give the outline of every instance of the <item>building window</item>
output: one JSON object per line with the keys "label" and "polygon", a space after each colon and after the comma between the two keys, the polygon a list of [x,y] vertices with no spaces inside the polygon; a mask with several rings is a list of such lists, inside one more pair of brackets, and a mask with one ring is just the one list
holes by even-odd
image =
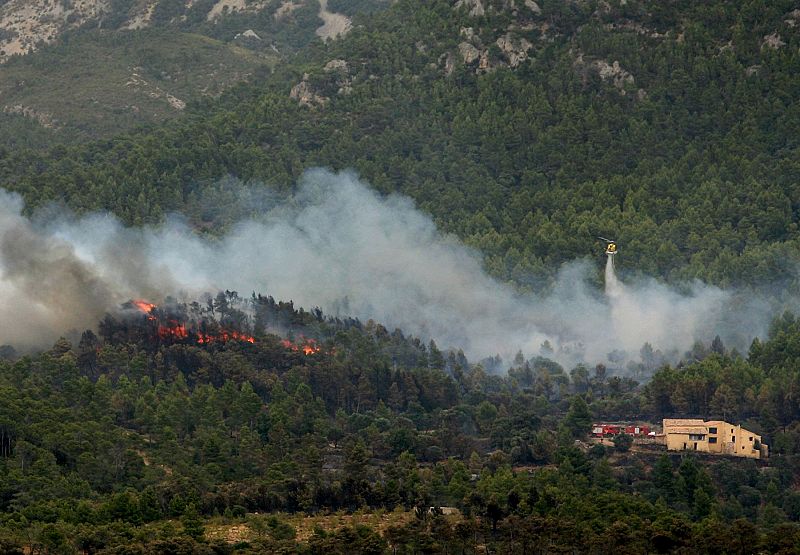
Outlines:
{"label": "building window", "polygon": [[712,434],[716,434],[717,432],[717,428],[715,427],[709,427],[709,433]]}
{"label": "building window", "polygon": [[732,436],[731,442],[732,441],[734,444],[736,440],[735,436]]}
{"label": "building window", "polygon": [[751,435],[749,438],[749,441],[753,441],[753,437]]}
{"label": "building window", "polygon": [[715,437],[710,437],[708,441],[709,441],[710,444],[716,444],[717,442],[717,438]]}
{"label": "building window", "polygon": [[702,434],[689,434],[689,437],[690,441],[703,441],[706,435]]}

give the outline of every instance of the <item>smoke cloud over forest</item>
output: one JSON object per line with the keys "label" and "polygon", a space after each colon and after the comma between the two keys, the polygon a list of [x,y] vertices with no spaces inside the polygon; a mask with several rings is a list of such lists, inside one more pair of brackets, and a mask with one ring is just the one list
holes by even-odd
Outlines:
{"label": "smoke cloud over forest", "polygon": [[178,216],[157,227],[126,228],[109,214],[36,218],[22,216],[23,203],[18,196],[0,191],[0,342],[23,348],[46,346],[67,330],[91,327],[107,312],[134,297],[157,301],[168,295],[193,300],[222,289],[236,290],[243,295],[259,292],[309,308],[319,305],[327,314],[372,319],[426,339],[434,338],[441,348],[462,348],[471,358],[500,354],[508,358],[520,349],[528,356],[538,354],[543,341],[549,341],[561,362],[599,362],[628,354],[635,358],[645,341],[665,353],[682,354],[698,339],[708,343],[718,333],[727,345],[746,349],[753,336],[764,334],[775,308],[764,298],[727,291],[699,283],[688,284],[679,291],[654,279],[622,284],[609,265],[605,292],[589,284],[596,263],[584,260],[563,265],[553,288],[541,296],[523,296],[483,272],[479,254],[438,231],[429,216],[416,209],[410,199],[395,195],[381,198],[353,174],[314,170],[305,174],[293,198],[267,206],[262,216],[241,221],[217,240],[199,236]]}

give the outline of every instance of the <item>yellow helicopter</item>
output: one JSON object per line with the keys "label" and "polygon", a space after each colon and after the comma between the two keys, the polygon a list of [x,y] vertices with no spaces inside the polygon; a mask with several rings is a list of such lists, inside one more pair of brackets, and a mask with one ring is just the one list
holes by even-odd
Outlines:
{"label": "yellow helicopter", "polygon": [[617,246],[615,241],[599,236],[598,238],[606,243],[605,255],[613,255],[617,254]]}

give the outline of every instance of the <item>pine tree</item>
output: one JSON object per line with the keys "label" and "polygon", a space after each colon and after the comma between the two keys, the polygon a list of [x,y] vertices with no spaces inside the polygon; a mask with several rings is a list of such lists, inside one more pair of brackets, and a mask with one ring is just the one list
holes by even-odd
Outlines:
{"label": "pine tree", "polygon": [[194,504],[190,503],[186,507],[183,514],[180,519],[183,526],[184,533],[195,540],[202,540],[204,536],[205,530],[202,521]]}
{"label": "pine tree", "polygon": [[592,421],[588,406],[583,398],[579,395],[575,395],[572,399],[569,410],[564,420],[564,424],[566,425],[573,437],[577,438],[584,437],[590,430]]}

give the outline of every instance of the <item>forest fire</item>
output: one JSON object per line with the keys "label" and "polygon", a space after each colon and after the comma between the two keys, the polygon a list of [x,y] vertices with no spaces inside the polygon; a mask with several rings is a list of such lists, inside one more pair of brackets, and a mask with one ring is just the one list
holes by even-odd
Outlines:
{"label": "forest fire", "polygon": [[251,336],[238,332],[230,330],[222,330],[216,334],[198,333],[197,336],[198,337],[197,342],[200,344],[208,344],[216,341],[225,342],[232,340],[244,341],[251,343],[255,343],[255,338]]}
{"label": "forest fire", "polygon": [[143,300],[131,300],[130,303],[139,310],[145,314],[147,314],[151,319],[155,319],[155,317],[151,315],[152,310],[156,308],[155,304],[147,302]]}
{"label": "forest fire", "polygon": [[301,336],[302,343],[294,343],[286,338],[280,342],[282,346],[294,352],[301,352],[305,355],[309,356],[321,352],[322,349],[314,339],[308,339]]}
{"label": "forest fire", "polygon": [[198,344],[205,345],[217,342],[224,343],[233,340],[255,343],[255,338],[242,332],[228,329],[220,329],[214,332],[189,330],[185,323],[175,318],[168,318],[163,322],[155,312],[159,308],[155,304],[142,300],[131,300],[130,305],[147,316],[148,321],[158,322],[156,333],[159,339],[179,341],[194,337]]}

